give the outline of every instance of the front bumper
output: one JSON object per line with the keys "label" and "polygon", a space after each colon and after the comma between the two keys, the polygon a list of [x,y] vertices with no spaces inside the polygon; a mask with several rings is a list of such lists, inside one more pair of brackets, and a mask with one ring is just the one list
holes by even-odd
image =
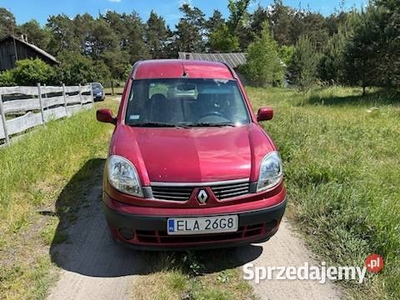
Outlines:
{"label": "front bumper", "polygon": [[105,95],[103,94],[99,95],[94,95],[93,97],[94,101],[101,101],[105,100]]}
{"label": "front bumper", "polygon": [[[132,247],[137,248],[151,250],[183,250],[209,248],[219,248],[236,246],[265,241],[274,235],[277,231],[286,207],[286,197],[278,204],[271,207],[261,209],[233,212],[238,215],[239,227],[237,232],[212,234],[194,235],[168,235],[166,230],[167,228],[167,219],[171,217],[183,217],[176,211],[172,214],[165,213],[157,215],[130,214],[118,211],[108,206],[106,202],[113,201],[107,194],[104,194],[105,200],[103,205],[106,218],[111,231],[116,240]],[[185,217],[196,217],[218,215],[224,214],[208,214],[205,211],[204,214],[190,215]]]}

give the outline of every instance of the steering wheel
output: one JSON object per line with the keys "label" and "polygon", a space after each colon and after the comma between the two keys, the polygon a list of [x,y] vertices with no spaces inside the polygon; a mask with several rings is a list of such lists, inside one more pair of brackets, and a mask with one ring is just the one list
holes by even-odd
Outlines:
{"label": "steering wheel", "polygon": [[197,122],[204,123],[202,122],[209,123],[214,123],[225,122],[229,122],[229,121],[222,113],[215,111],[210,111],[198,119]]}
{"label": "steering wheel", "polygon": [[208,112],[201,117],[202,118],[210,116],[215,116],[224,117],[222,113],[215,111],[210,111]]}

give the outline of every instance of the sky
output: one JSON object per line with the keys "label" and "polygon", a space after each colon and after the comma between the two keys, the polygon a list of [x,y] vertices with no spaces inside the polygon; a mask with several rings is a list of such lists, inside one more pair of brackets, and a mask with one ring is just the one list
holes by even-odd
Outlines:
{"label": "sky", "polygon": [[[63,13],[72,18],[79,14],[88,13],[96,17],[101,13],[103,14],[110,10],[116,11],[120,13],[131,13],[135,11],[139,14],[144,22],[147,20],[152,10],[164,18],[171,29],[174,29],[180,18],[179,6],[184,3],[200,8],[208,17],[212,15],[214,9],[219,10],[226,17],[230,16],[227,8],[228,0],[163,0],[165,1],[155,0],[66,0],[62,1],[58,0],[0,0],[0,7],[4,7],[13,13],[18,24],[20,25],[32,19],[37,20],[42,26],[45,25],[49,16]],[[313,11],[318,12],[326,16],[332,13],[341,7],[340,3],[344,2],[344,8],[347,10],[353,7],[359,9],[367,4],[368,0],[283,0],[283,4],[296,8],[309,8]],[[250,5],[249,11],[256,9],[258,5],[265,7],[272,4],[274,0],[253,0]]]}

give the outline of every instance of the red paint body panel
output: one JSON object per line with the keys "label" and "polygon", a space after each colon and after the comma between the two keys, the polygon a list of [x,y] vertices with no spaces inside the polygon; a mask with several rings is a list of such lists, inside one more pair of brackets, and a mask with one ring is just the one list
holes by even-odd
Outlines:
{"label": "red paint body panel", "polygon": [[144,170],[148,174],[140,173],[142,184],[148,186],[152,182],[204,182],[221,181],[248,178],[254,182],[258,176],[259,164],[265,154],[276,149],[273,143],[267,139],[264,131],[255,124],[251,124],[246,126],[217,128],[193,128],[189,129],[175,128],[134,128],[124,125],[118,126],[114,134],[110,155],[119,155],[125,157]]}
{"label": "red paint body panel", "polygon": [[[275,144],[258,123],[242,84],[233,70],[221,63],[186,60],[156,60],[140,62],[135,64],[125,86],[116,120],[116,125],[110,145],[109,154],[121,156],[130,161],[136,168],[142,187],[151,190],[153,184],[161,183],[176,184],[181,183],[195,185],[188,200],[182,201],[171,201],[160,199],[146,199],[122,193],[111,186],[105,173],[103,199],[107,218],[111,231],[117,239],[132,246],[157,248],[188,248],[202,246],[210,248],[215,244],[226,246],[268,239],[277,231],[286,203],[286,192],[283,182],[269,190],[261,192],[252,191],[243,195],[221,200],[214,194],[212,188],[206,184],[239,180],[247,180],[253,188],[257,185],[261,162],[268,153],[276,150]],[[133,80],[183,78],[235,80],[245,102],[250,118],[250,123],[234,127],[197,127],[192,128],[178,127],[173,128],[133,127],[125,124],[125,116]],[[212,234],[195,241],[188,237],[180,239],[170,239],[163,230],[166,217],[177,216],[208,216],[238,214],[240,226],[237,235]],[[199,203],[196,197],[201,188],[210,196],[206,203]],[[119,230],[132,230],[134,238],[124,238]],[[253,214],[256,221],[252,222]]]}
{"label": "red paint body panel", "polygon": [[140,79],[157,78],[178,78],[185,77],[192,78],[233,79],[233,75],[225,65],[221,63],[204,62],[200,61],[178,60],[157,60],[153,61],[145,61],[140,63],[140,67],[132,74],[136,80]]}
{"label": "red paint body panel", "polygon": [[[202,207],[195,203],[194,207],[188,208],[186,204],[179,208],[174,207],[172,208],[150,206],[134,206],[114,200],[113,198],[107,195],[106,198],[107,199],[106,204],[111,208],[127,214],[131,214],[149,216],[164,216],[168,217],[177,216],[204,216],[219,215],[239,213],[245,211],[251,211],[260,210],[268,207],[272,207],[281,203],[285,197],[286,191],[283,185],[275,196],[267,197],[257,196],[258,200],[235,203],[231,203],[212,207]],[[195,198],[190,200],[195,202]]]}
{"label": "red paint body panel", "polygon": [[189,200],[181,202],[139,198],[125,194],[123,195],[106,182],[104,191],[107,196],[109,206],[114,209],[121,209],[123,212],[139,214],[159,215],[163,216],[168,215],[205,215],[209,213],[213,214],[230,213],[236,212],[241,210],[255,210],[274,206],[280,204],[285,199],[286,192],[283,182],[274,189],[270,191],[248,195],[229,200],[219,200],[211,193],[209,188],[205,188],[210,195],[210,199],[203,205],[196,200],[196,193],[199,188],[194,190]]}

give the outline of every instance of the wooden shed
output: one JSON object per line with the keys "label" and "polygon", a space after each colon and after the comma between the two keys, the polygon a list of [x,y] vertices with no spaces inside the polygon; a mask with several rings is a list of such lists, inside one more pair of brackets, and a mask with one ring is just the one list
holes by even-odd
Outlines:
{"label": "wooden shed", "polygon": [[242,65],[246,64],[246,54],[241,52],[231,53],[204,53],[182,52],[178,52],[179,59],[185,59],[204,60],[208,61],[221,62],[226,64],[230,67],[235,70],[237,74],[240,78],[243,83],[246,84],[248,83],[247,77],[239,72],[238,67]]}
{"label": "wooden shed", "polygon": [[[243,83],[247,84],[251,83],[245,75],[240,73],[238,67],[246,64],[246,53],[241,52],[231,53],[204,53],[182,52],[178,52],[179,59],[187,59],[202,60],[220,62],[227,64],[230,67],[235,70],[237,74],[240,78]],[[285,87],[289,86],[287,79],[288,74],[287,73],[281,85]],[[284,62],[280,60],[281,65],[286,68],[286,66]]]}
{"label": "wooden shed", "polygon": [[49,65],[58,65],[59,63],[56,58],[45,51],[32,44],[28,43],[23,37],[17,37],[12,35],[8,35],[0,40],[0,71],[11,69],[15,67],[15,63],[17,60],[28,59],[33,58],[31,59],[39,58]]}
{"label": "wooden shed", "polygon": [[179,52],[178,55],[179,55],[179,59],[190,59],[201,60],[221,62],[225,63],[229,66],[234,69],[241,65],[245,65],[246,61],[245,53],[199,53],[183,52]]}

